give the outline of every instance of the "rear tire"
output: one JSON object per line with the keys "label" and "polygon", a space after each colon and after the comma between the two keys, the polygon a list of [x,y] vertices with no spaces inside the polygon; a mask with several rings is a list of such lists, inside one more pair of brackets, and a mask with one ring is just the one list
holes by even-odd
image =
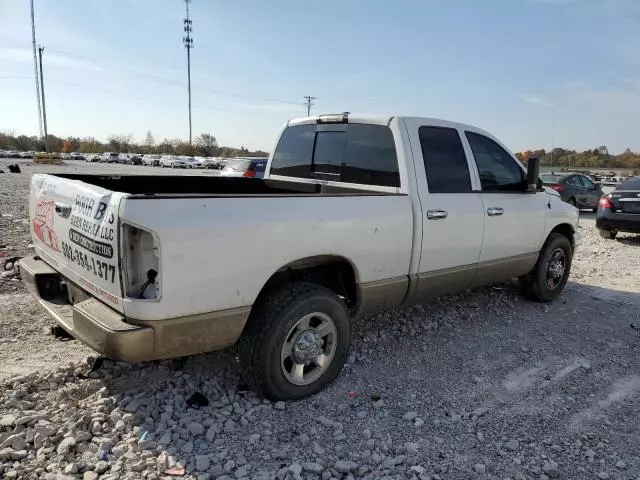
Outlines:
{"label": "rear tire", "polygon": [[602,238],[606,239],[611,240],[615,239],[617,235],[617,231],[601,230],[599,230],[599,233]]}
{"label": "rear tire", "polygon": [[535,266],[528,274],[519,278],[519,284],[521,293],[526,299],[539,302],[549,302],[555,299],[562,291],[566,284],[570,273],[573,251],[571,243],[567,237],[558,233],[551,233],[542,248]]}
{"label": "rear tire", "polygon": [[338,376],[346,360],[351,337],[351,322],[347,307],[334,291],[312,283],[299,282],[284,286],[255,305],[238,347],[238,351],[243,371],[248,382],[257,393],[274,400],[294,400],[303,398],[322,390]]}

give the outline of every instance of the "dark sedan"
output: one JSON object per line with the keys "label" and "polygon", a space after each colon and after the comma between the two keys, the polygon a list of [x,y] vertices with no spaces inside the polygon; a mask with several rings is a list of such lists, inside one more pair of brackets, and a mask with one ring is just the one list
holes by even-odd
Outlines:
{"label": "dark sedan", "polygon": [[593,182],[590,178],[585,175],[577,174],[552,174],[543,174],[539,177],[542,179],[544,186],[554,189],[560,194],[562,200],[580,209],[588,209],[597,210],[599,200],[604,194],[599,185]]}
{"label": "dark sedan", "polygon": [[636,176],[626,180],[615,188],[612,192],[602,197],[599,202],[596,217],[596,226],[599,230],[602,237],[609,239],[614,239],[618,232],[640,233],[640,176]]}

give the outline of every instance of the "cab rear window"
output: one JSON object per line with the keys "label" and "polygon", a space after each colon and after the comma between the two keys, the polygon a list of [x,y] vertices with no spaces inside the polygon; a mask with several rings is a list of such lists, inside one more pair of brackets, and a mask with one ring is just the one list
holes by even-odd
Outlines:
{"label": "cab rear window", "polygon": [[379,125],[353,124],[315,124],[288,127],[283,133],[274,153],[271,169],[272,175],[329,180],[352,183],[396,187],[400,187],[399,170],[395,145],[391,130],[387,126]]}

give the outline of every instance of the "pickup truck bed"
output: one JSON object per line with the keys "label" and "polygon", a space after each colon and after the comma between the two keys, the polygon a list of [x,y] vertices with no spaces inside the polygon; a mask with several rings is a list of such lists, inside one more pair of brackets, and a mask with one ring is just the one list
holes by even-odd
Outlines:
{"label": "pickup truck bed", "polygon": [[229,177],[178,175],[158,175],[154,176],[130,175],[55,174],[51,176],[82,182],[109,190],[128,194],[132,196],[139,196],[172,197],[181,195],[198,196],[226,196],[277,195],[281,196],[302,195],[310,196],[365,195],[400,195],[399,193],[358,189],[343,186],[303,183],[283,180],[251,179]]}

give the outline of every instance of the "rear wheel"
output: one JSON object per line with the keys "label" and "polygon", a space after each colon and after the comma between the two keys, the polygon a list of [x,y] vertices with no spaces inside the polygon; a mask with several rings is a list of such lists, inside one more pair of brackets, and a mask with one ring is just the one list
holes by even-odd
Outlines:
{"label": "rear wheel", "polygon": [[541,251],[535,266],[528,274],[519,278],[520,290],[524,297],[530,300],[541,302],[549,302],[555,299],[561,292],[566,284],[570,273],[573,251],[571,243],[567,237],[558,233],[551,233]]}
{"label": "rear wheel", "polygon": [[332,291],[316,284],[300,282],[291,284],[272,294],[255,306],[239,345],[239,355],[247,380],[258,393],[275,400],[293,400],[303,398],[320,391],[337,377],[345,362],[351,338],[351,324],[348,311],[342,300]]}
{"label": "rear wheel", "polygon": [[600,230],[599,229],[599,233],[602,238],[612,240],[616,238],[617,232],[618,231]]}

